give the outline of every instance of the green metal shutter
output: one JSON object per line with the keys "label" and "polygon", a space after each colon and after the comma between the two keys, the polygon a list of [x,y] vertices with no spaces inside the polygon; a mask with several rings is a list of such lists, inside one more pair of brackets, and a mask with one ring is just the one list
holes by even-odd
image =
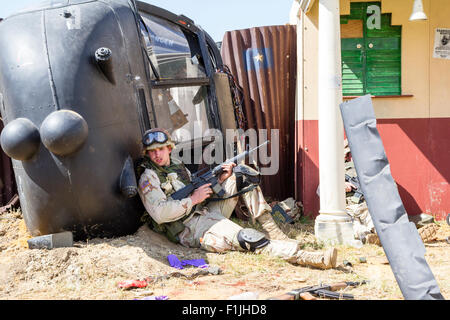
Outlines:
{"label": "green metal shutter", "polygon": [[365,55],[362,48],[358,50],[357,46],[363,42],[363,39],[353,38],[348,39],[342,39],[341,45],[342,63],[342,88],[344,96],[355,96],[364,95],[366,86],[365,81]]}
{"label": "green metal shutter", "polygon": [[344,96],[358,96],[366,94],[370,94],[378,96],[389,95],[401,95],[401,26],[391,26],[391,14],[381,14],[381,20],[380,29],[369,29],[367,26],[367,19],[371,14],[367,14],[367,7],[371,5],[377,5],[381,8],[381,2],[367,2],[365,3],[351,3],[350,15],[345,16],[341,16],[341,25],[346,24],[351,20],[362,20],[362,38],[342,38],[341,43],[342,65],[342,87]]}

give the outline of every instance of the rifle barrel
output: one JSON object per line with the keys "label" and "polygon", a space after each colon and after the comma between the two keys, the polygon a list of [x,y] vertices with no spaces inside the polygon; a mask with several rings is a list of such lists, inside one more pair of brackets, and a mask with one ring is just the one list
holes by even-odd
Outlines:
{"label": "rifle barrel", "polygon": [[269,143],[269,140],[266,140],[265,142],[249,150],[237,155],[229,160],[225,161],[228,162],[235,162],[240,160],[250,154],[254,151],[265,145]]}

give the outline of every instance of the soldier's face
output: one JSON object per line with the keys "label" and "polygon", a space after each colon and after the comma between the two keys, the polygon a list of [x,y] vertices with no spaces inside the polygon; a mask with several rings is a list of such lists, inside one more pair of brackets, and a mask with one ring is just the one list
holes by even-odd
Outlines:
{"label": "soldier's face", "polygon": [[151,150],[148,150],[147,153],[152,161],[158,165],[161,166],[165,166],[170,165],[170,156],[171,148],[167,146]]}

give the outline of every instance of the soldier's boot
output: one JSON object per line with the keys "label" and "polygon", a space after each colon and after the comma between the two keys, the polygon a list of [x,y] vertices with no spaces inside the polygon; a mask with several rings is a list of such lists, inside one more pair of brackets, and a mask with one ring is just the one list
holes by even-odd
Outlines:
{"label": "soldier's boot", "polygon": [[381,246],[381,243],[377,234],[373,233],[366,235],[365,242],[367,244],[374,244],[380,246]]}
{"label": "soldier's boot", "polygon": [[337,264],[337,257],[338,253],[336,248],[331,248],[323,252],[311,252],[300,250],[297,254],[297,258],[296,263],[303,266],[308,266],[322,269],[326,269],[335,268]]}
{"label": "soldier's boot", "polygon": [[421,238],[424,243],[431,242],[437,239],[437,234],[439,227],[437,224],[431,223],[432,224],[428,224],[418,229],[418,232]]}
{"label": "soldier's boot", "polygon": [[291,240],[278,226],[274,220],[270,212],[269,211],[265,211],[264,213],[259,216],[259,217],[255,219],[260,223],[263,229],[263,231],[269,239],[274,240]]}
{"label": "soldier's boot", "polygon": [[[434,241],[437,239],[437,234],[439,227],[439,226],[433,223],[431,223],[419,228],[418,231],[419,235],[423,242],[424,243],[426,243]],[[380,246],[381,246],[381,243],[377,234],[370,234],[366,236],[366,243],[369,244],[374,244]]]}

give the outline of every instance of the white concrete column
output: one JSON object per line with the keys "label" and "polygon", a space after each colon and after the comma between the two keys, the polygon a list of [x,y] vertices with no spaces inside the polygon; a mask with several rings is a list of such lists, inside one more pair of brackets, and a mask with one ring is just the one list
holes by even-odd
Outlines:
{"label": "white concrete column", "polygon": [[[296,25],[296,39],[297,57],[296,55],[297,63],[296,88],[295,97],[295,153],[295,163],[296,165],[294,171],[295,177],[298,177],[299,170],[302,170],[299,160],[297,156],[299,154],[298,149],[300,145],[298,127],[299,121],[303,121],[304,115],[303,90],[304,85],[303,68],[303,32],[304,14],[301,9],[300,4],[297,0],[293,0],[289,18],[289,23],[292,25]],[[294,188],[294,194],[299,195],[299,185],[301,181],[296,182]]]}
{"label": "white concrete column", "polygon": [[344,154],[343,143],[344,137],[343,124],[340,112],[339,105],[342,101],[341,60],[340,21],[339,0],[319,0],[319,9],[318,84],[318,114],[319,136],[319,168],[320,190],[320,210],[315,222],[315,234],[318,240],[335,243],[347,243],[353,240],[352,222],[350,217],[344,212],[346,207],[344,181]]}

